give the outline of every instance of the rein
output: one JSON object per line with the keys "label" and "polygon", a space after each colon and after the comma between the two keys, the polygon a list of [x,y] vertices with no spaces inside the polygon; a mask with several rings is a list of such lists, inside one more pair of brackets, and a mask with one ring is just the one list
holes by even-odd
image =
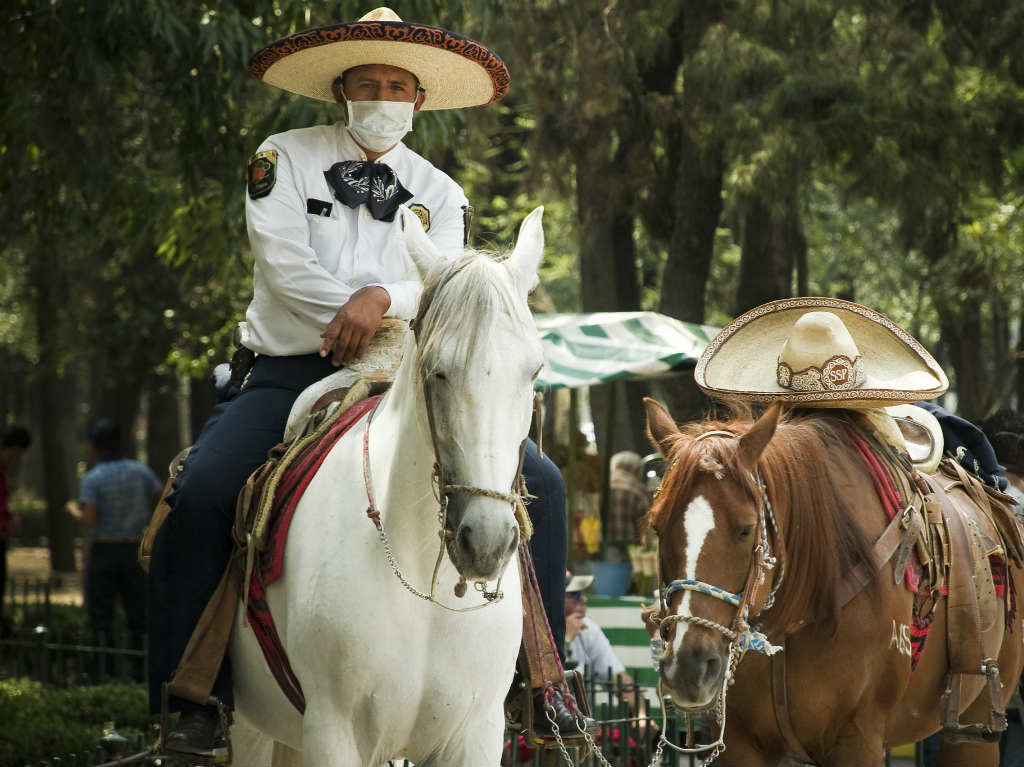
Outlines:
{"label": "rein", "polygon": [[[662,710],[662,723],[659,750],[665,745],[680,753],[693,754],[712,751],[703,761],[710,763],[725,750],[726,700],[728,687],[733,683],[736,668],[748,649],[770,656],[784,648],[771,644],[766,635],[750,626],[750,606],[757,587],[764,583],[769,572],[779,568],[764,606],[754,616],[771,607],[784,577],[784,545],[761,474],[757,469],[748,475],[758,489],[761,497],[757,530],[759,538],[742,593],[732,593],[697,579],[677,579],[665,585],[661,577],[659,556],[660,616],[653,620],[659,626],[661,636],[652,641],[652,649],[659,658],[665,648],[668,629],[674,623],[691,623],[718,631],[730,641],[728,662],[720,691],[710,705],[716,707],[719,730],[716,740],[709,744],[694,745],[692,739],[692,725],[689,712],[683,711],[688,723],[687,746],[680,746],[666,739],[667,718],[662,685],[660,679],[657,688]],[[668,615],[668,603],[673,594],[684,591],[695,592],[716,598],[736,608],[736,615],[730,628],[698,616]],[[737,437],[732,431],[712,430],[697,436],[697,441],[713,436]],[[772,555],[768,532],[770,526],[779,556]]]}

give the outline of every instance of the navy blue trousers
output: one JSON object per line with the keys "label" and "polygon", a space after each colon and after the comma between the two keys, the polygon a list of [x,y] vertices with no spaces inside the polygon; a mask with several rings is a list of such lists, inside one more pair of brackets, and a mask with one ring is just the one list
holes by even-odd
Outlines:
{"label": "navy blue trousers", "polygon": [[533,558],[544,607],[559,654],[564,663],[565,609],[565,575],[567,564],[566,494],[564,480],[557,466],[547,456],[541,457],[534,442],[529,440],[523,464],[523,472],[528,492],[537,497],[527,504],[528,513],[534,526],[534,534],[528,545]]}
{"label": "navy blue trousers", "polygon": [[[151,710],[159,712],[162,684],[170,679],[206,604],[221,579],[233,548],[231,533],[234,520],[237,495],[251,473],[266,460],[268,451],[281,441],[290,409],[302,389],[336,370],[329,361],[313,354],[293,357],[258,357],[245,388],[229,401],[218,404],[194,444],[167,500],[172,509],[154,540],[150,565],[149,686]],[[233,693],[229,658],[225,657],[211,694],[233,707]],[[181,710],[184,702],[171,698],[170,710]]]}
{"label": "navy blue trousers", "polygon": [[[234,519],[237,495],[251,473],[265,461],[269,450],[281,440],[288,415],[297,396],[308,385],[335,371],[335,367],[315,354],[295,357],[258,357],[246,387],[229,401],[219,404],[200,433],[167,500],[172,509],[154,540],[150,565],[149,686],[151,711],[160,712],[161,685],[171,678],[204,607],[219,583],[232,551],[231,529]],[[523,469],[529,491],[539,497],[527,506],[536,530],[530,544],[545,606],[559,650],[564,640],[564,577],[566,558],[565,493],[561,474],[551,459],[541,459],[533,442],[528,445]],[[225,656],[211,694],[233,708],[233,694],[230,658]],[[171,712],[189,707],[189,703],[172,698],[169,702]]]}

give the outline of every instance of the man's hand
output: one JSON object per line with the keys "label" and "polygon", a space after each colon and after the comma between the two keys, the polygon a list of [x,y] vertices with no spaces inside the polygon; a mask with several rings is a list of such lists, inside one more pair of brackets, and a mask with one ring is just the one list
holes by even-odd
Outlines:
{"label": "man's hand", "polygon": [[359,360],[379,326],[382,318],[390,306],[390,296],[386,290],[379,286],[367,286],[355,292],[349,300],[339,308],[335,316],[321,335],[323,340],[320,352],[320,357],[326,357],[331,354],[332,363],[337,366]]}
{"label": "man's hand", "polygon": [[660,617],[660,604],[656,603],[655,604],[642,606],[641,611],[641,619],[644,624],[646,629],[652,638],[655,636],[659,629],[659,625],[655,620]]}
{"label": "man's hand", "polygon": [[571,642],[585,627],[583,620],[583,615],[579,612],[566,613],[565,636],[566,643]]}

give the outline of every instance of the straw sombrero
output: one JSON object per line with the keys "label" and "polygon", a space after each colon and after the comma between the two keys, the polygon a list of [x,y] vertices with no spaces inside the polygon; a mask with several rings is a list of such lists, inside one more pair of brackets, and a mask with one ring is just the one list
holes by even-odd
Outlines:
{"label": "straw sombrero", "polygon": [[728,325],[712,339],[695,366],[694,377],[698,386],[712,396],[758,402],[782,401],[816,407],[871,408],[932,399],[947,391],[948,381],[940,366],[918,341],[884,315],[857,304],[833,298],[807,297],[772,301],[747,312]]}
{"label": "straw sombrero", "polygon": [[386,64],[406,69],[415,75],[427,93],[421,109],[436,110],[483,105],[499,100],[508,89],[510,78],[507,68],[498,56],[481,44],[441,28],[404,22],[390,8],[380,7],[355,22],[311,29],[288,36],[259,50],[249,62],[249,72],[259,80],[299,95],[331,102],[335,101],[331,88],[333,80],[351,67],[369,64]]}

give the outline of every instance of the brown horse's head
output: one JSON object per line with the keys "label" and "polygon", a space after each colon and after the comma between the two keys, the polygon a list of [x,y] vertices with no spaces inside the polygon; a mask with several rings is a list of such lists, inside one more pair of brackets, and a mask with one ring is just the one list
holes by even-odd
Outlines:
{"label": "brown horse's head", "polygon": [[[780,406],[773,406],[754,424],[706,422],[698,433],[682,433],[664,408],[649,398],[646,402],[648,435],[670,465],[649,516],[660,542],[661,589],[672,583],[703,584],[721,590],[723,596],[742,595],[756,561],[763,496],[754,479],[759,457],[775,431]],[[667,645],[660,662],[661,681],[681,707],[700,708],[709,705],[720,691],[727,666],[730,642],[728,635],[708,623],[731,629],[736,621],[737,607],[724,599],[694,590],[668,589],[667,616],[684,616],[664,623],[663,634]],[[770,584],[754,584],[752,613],[764,606]]]}

